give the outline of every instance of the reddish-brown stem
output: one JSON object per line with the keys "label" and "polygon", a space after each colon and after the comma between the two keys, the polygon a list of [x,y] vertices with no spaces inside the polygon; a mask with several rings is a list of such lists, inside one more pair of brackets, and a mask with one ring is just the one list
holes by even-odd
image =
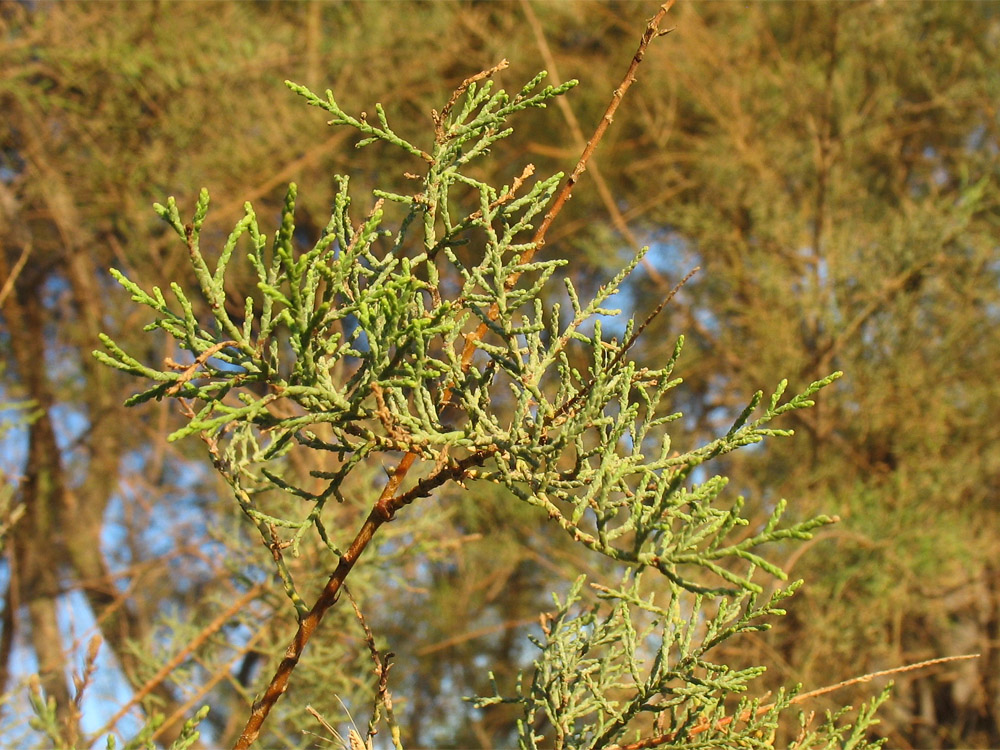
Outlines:
{"label": "reddish-brown stem", "polygon": [[337,600],[344,581],[380,526],[392,517],[389,504],[416,458],[416,453],[407,453],[393,473],[351,545],[341,558],[337,567],[309,613],[300,620],[296,633],[265,692],[254,704],[248,722],[234,746],[234,750],[247,750],[256,740],[264,721],[277,700],[287,689],[288,681],[298,662],[306,644],[312,636],[326,612]]}
{"label": "reddish-brown stem", "polygon": [[[650,19],[624,78],[616,89],[598,125],[583,151],[574,169],[559,192],[535,233],[531,245],[520,258],[522,263],[529,263],[535,254],[545,243],[545,237],[550,227],[569,199],[578,180],[586,170],[592,156],[603,137],[628,89],[636,79],[636,72],[652,39],[664,33],[659,31],[659,24],[676,0],[669,0],[661,5],[654,17]],[[467,338],[462,359],[464,367],[469,365],[478,341],[482,339],[488,329],[486,323],[482,322],[473,335]],[[515,272],[504,283],[509,290],[518,282],[520,274]],[[490,319],[495,321],[499,308],[494,303],[487,314]]]}
{"label": "reddish-brown stem", "polygon": [[[416,453],[408,452],[400,462],[352,543],[309,613],[300,620],[296,633],[264,694],[255,702],[246,725],[233,750],[246,750],[256,741],[263,723],[274,705],[287,688],[289,679],[299,660],[306,644],[314,633],[326,611],[336,602],[345,579],[381,525],[392,518],[402,498],[395,495],[417,457]],[[521,263],[529,263],[536,251],[544,245],[545,236],[553,222],[571,196],[572,191],[608,127],[627,90],[635,80],[636,71],[651,40],[660,35],[659,24],[676,0],[667,0],[648,23],[625,76],[615,91],[601,120],[572,172],[536,231],[531,246],[521,257]],[[478,341],[486,334],[487,326],[482,322],[475,332],[467,338],[463,351],[462,364],[465,369],[469,366]],[[507,288],[513,288],[521,274],[514,273],[505,281]],[[449,388],[442,394],[441,403],[442,408],[450,402],[451,392]],[[490,320],[495,320],[499,312],[495,304],[489,311]]]}

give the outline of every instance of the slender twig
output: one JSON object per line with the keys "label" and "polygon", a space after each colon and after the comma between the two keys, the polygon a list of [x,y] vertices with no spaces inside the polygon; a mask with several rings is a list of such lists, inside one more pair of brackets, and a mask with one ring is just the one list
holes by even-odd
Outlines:
{"label": "slender twig", "polygon": [[377,732],[377,723],[379,719],[379,706],[385,707],[386,718],[391,730],[395,731],[396,723],[392,708],[392,701],[388,686],[389,671],[393,665],[391,660],[394,655],[391,651],[383,655],[377,648],[372,630],[368,625],[357,602],[346,585],[342,588],[347,595],[357,618],[365,634],[365,640],[375,666],[374,671],[378,678],[373,710],[367,734],[370,743]]}
{"label": "slender twig", "polygon": [[300,620],[296,632],[263,695],[254,704],[246,725],[234,746],[234,750],[246,750],[255,742],[265,719],[276,702],[285,691],[290,677],[297,665],[305,646],[311,638],[327,610],[337,601],[342,584],[380,526],[391,518],[385,511],[386,504],[390,501],[417,457],[416,453],[407,453],[396,468],[352,543],[342,556],[338,565],[311,610]]}
{"label": "slender twig", "polygon": [[[609,185],[595,160],[591,160],[589,167],[593,182],[600,198],[616,229],[634,251],[640,247],[640,243],[626,221]],[[536,43],[550,77],[555,85],[563,83],[558,72],[557,63],[549,45],[543,28],[532,7],[531,0],[520,0],[523,11],[535,37]],[[582,149],[586,144],[584,133],[568,99],[561,96],[556,102],[563,115],[576,146]],[[641,263],[652,281],[660,287],[665,287],[668,283],[666,278],[657,270],[648,257],[643,257]]]}
{"label": "slender twig", "polygon": [[[966,654],[937,658],[889,669],[877,671],[797,695],[790,700],[789,705],[799,704],[816,697],[857,684],[869,682],[873,679],[912,671],[951,662],[980,658],[980,654]],[[754,715],[762,715],[773,709],[776,705],[772,703],[759,707],[754,711],[747,710],[736,716],[726,717],[714,723],[706,720],[698,724],[687,732],[689,738],[713,728],[717,730],[723,729],[736,721],[746,722]],[[673,741],[678,733],[674,732],[647,738],[631,743],[610,746],[605,750],[645,750],[663,745]]]}
{"label": "slender twig", "polygon": [[534,240],[535,247],[527,252],[525,262],[544,244],[544,239],[552,223],[571,196],[572,190],[579,178],[584,172],[597,146],[602,139],[628,89],[636,79],[636,72],[644,57],[647,48],[652,39],[667,32],[659,30],[659,24],[673,5],[675,0],[670,0],[661,5],[654,17],[650,19],[624,78],[614,92],[611,100],[572,173],[536,232]]}
{"label": "slender twig", "polygon": [[[205,364],[207,360],[224,349],[231,346],[238,346],[238,342],[231,340],[224,340],[213,345],[199,355],[191,365],[187,366],[176,381],[166,391],[166,395],[173,395],[177,393],[183,385],[194,378],[199,368]],[[185,367],[168,359],[166,363],[168,367],[177,368]]]}
{"label": "slender twig", "polygon": [[459,98],[472,84],[490,77],[499,72],[509,68],[509,63],[507,59],[502,59],[498,64],[491,68],[482,71],[464,80],[454,91],[450,99],[439,114],[436,110],[432,110],[432,117],[435,127],[436,142],[442,144],[447,139],[444,130],[444,122]]}
{"label": "slender twig", "polygon": [[[524,167],[520,176],[514,179],[511,186],[505,193],[489,204],[488,209],[492,211],[510,201],[515,197],[517,192],[534,172],[535,168],[533,164],[529,164]],[[468,216],[468,221],[473,221],[482,218],[482,209],[479,209]]]}
{"label": "slender twig", "polygon": [[[575,167],[559,192],[535,233],[529,246],[521,256],[520,261],[522,265],[530,263],[536,252],[544,245],[547,232],[556,218],[570,198],[576,183],[585,171],[627,91],[636,79],[636,72],[652,39],[668,32],[659,30],[659,24],[676,0],[668,0],[648,22],[626,74],[614,92],[611,100]],[[475,352],[477,342],[483,339],[489,327],[484,320],[471,336],[467,337],[462,357],[463,367],[468,367]],[[513,272],[505,282],[505,288],[512,289],[520,278],[520,272]],[[493,302],[488,313],[489,320],[495,321],[499,313],[498,305]],[[450,401],[450,390],[443,394],[443,405]]]}
{"label": "slender twig", "polygon": [[977,653],[942,657],[884,670],[879,671],[842,681],[836,684],[817,689],[795,696],[791,702],[793,704],[801,703],[809,699],[857,684],[869,682],[875,678],[913,671],[952,662],[980,658],[981,654]]}
{"label": "slender twig", "polygon": [[340,737],[339,732],[314,708],[310,705],[306,705],[306,711],[316,719],[320,725],[330,733],[333,737],[338,738]]}
{"label": "slender twig", "polygon": [[[412,451],[404,456],[384,487],[359,531],[308,614],[301,618],[296,632],[264,693],[254,705],[245,727],[234,746],[234,750],[247,750],[257,739],[264,721],[277,701],[287,688],[289,679],[308,643],[326,612],[338,599],[343,583],[381,525],[393,518],[395,511],[414,498],[396,494],[419,455]],[[568,200],[575,185],[604,135],[625,94],[635,79],[637,70],[652,39],[662,34],[658,26],[675,1],[667,0],[648,23],[625,76],[614,92],[611,101],[575,167],[536,231],[530,247],[521,256],[521,264],[527,264],[543,244],[549,228]],[[487,325],[482,322],[475,332],[467,338],[462,357],[462,367],[469,367],[478,342],[486,333]],[[520,273],[512,273],[505,282],[506,288],[513,288],[520,277]],[[450,404],[451,388],[441,394],[441,409]],[[494,303],[489,312],[490,319],[495,320],[500,311]]]}
{"label": "slender twig", "polygon": [[[701,267],[695,267],[679,282],[675,285],[668,295],[663,299],[659,303],[640,325],[635,329],[629,338],[621,347],[608,366],[608,371],[612,371],[621,361],[651,322],[656,318],[686,283],[699,271]],[[596,378],[592,378],[579,392],[558,407],[553,414],[553,423],[559,418],[569,413],[572,408],[589,394],[596,384]]]}

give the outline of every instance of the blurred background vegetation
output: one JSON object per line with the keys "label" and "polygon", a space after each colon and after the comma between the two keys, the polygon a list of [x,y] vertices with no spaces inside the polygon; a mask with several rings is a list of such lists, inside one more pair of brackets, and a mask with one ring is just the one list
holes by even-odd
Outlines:
{"label": "blurred background vegetation", "polygon": [[[842,523],[773,557],[808,582],[773,631],[742,641],[728,663],[770,665],[760,691],[797,681],[812,689],[860,674],[948,654],[981,652],[980,659],[901,677],[878,730],[896,747],[1000,747],[1000,251],[1000,117],[1000,4],[889,2],[680,2],[671,14],[676,31],[651,47],[639,78],[543,252],[567,258],[576,284],[596,286],[642,244],[654,245],[620,302],[643,317],[693,265],[703,267],[639,344],[638,359],[662,363],[680,332],[687,335],[678,441],[689,446],[713,437],[755,391],[788,376],[794,390],[838,368],[847,376],[791,424],[798,436],[725,458],[733,487],[763,514],[782,496],[799,516],[836,512]],[[214,196],[207,230],[223,238],[251,199],[259,216],[277,218],[288,181],[300,184],[299,241],[311,245],[326,222],[337,173],[349,173],[359,205],[373,186],[402,187],[415,166],[378,147],[355,152],[349,132],[331,129],[281,84],[286,79],[333,92],[347,111],[370,111],[382,101],[395,128],[419,144],[430,138],[430,114],[464,78],[507,57],[500,85],[516,89],[538,69],[583,83],[558,107],[526,115],[482,174],[500,185],[532,161],[542,174],[571,168],[634,52],[653,2],[461,2],[0,2],[0,403],[3,409],[0,505],[6,544],[0,575],[0,684],[9,696],[0,707],[2,744],[31,743],[23,694],[28,674],[37,673],[65,719],[85,733],[114,728],[128,736],[150,710],[170,716],[158,739],[169,739],[197,705],[213,706],[204,734],[211,744],[230,745],[292,631],[293,613],[224,487],[216,480],[199,441],[164,442],[181,421],[162,403],[125,412],[121,404],[138,385],[91,360],[99,330],[154,361],[178,354],[139,332],[147,321],[106,274],[113,265],[141,283],[191,282],[184,250],[150,208],[173,194],[188,213],[202,185]],[[460,696],[489,692],[487,670],[505,685],[531,660],[526,640],[557,579],[593,566],[536,513],[498,494],[440,496],[409,509],[350,582],[381,645],[397,654],[391,684],[407,747],[506,747],[511,737],[510,713],[472,710]],[[337,638],[316,638],[268,730],[266,747],[310,745],[321,728],[303,712],[308,703],[337,724],[351,711],[361,726],[372,672],[362,633],[346,607],[338,607],[323,626]],[[93,633],[104,638],[94,682],[78,710],[71,679]],[[342,524],[354,529],[370,499],[361,486],[357,507],[341,507]],[[874,688],[865,684],[831,697],[831,705],[863,700]],[[319,550],[305,550],[295,564],[327,571]],[[248,289],[232,286],[236,310]]]}

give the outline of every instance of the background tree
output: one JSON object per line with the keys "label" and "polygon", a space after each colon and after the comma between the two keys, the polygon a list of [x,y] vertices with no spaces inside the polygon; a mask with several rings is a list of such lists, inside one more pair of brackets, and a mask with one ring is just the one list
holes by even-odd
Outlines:
{"label": "background tree", "polygon": [[[688,290],[706,380],[699,409],[709,430],[715,410],[732,403],[732,381],[765,382],[787,363],[795,363],[804,381],[832,365],[849,373],[843,388],[798,426],[809,437],[781,456],[770,450],[732,467],[759,498],[776,482],[811,507],[836,508],[844,522],[796,562],[796,573],[825,584],[806,587],[808,606],[792,618],[796,626],[768,637],[760,646],[808,684],[842,674],[844,663],[863,670],[946,652],[982,651],[984,659],[964,669],[903,684],[887,729],[898,746],[996,745],[995,621],[995,426],[978,404],[989,403],[997,366],[985,342],[996,337],[997,255],[996,120],[988,103],[997,95],[995,7],[917,5],[896,16],[877,5],[757,6],[752,14],[713,5],[685,18],[686,55],[671,58],[680,102],[663,159],[672,163],[666,183],[688,186],[661,215],[677,239],[707,270]],[[722,49],[713,30],[728,16],[743,23]]]}
{"label": "background tree", "polygon": [[[992,4],[913,4],[901,9],[872,3],[678,7],[671,44],[651,51],[629,107],[620,112],[595,164],[608,190],[584,179],[544,252],[572,260],[568,273],[585,290],[644,241],[656,243],[624,301],[648,310],[692,264],[704,268],[651,331],[657,341],[688,330],[683,406],[694,441],[713,432],[751,388],[798,371],[792,389],[834,368],[848,374],[819,410],[804,415],[797,440],[732,458],[727,470],[750,498],[803,500],[802,513],[838,512],[844,522],[789,563],[809,583],[796,610],[816,614],[761,640],[745,658],[778,666],[776,677],[813,686],[927,656],[975,650],[985,654],[975,665],[905,680],[881,728],[897,746],[997,745],[995,513],[996,429],[992,415],[996,327],[997,17]],[[278,604],[266,580],[226,545],[237,523],[194,446],[160,441],[177,417],[164,407],[123,415],[119,406],[134,386],[94,367],[87,355],[100,328],[129,344],[137,323],[114,293],[105,269],[114,264],[142,277],[178,277],[185,260],[148,206],[166,195],[191,196],[210,185],[220,232],[237,219],[244,199],[277,215],[287,181],[310,185],[298,208],[302,246],[317,238],[334,193],[327,177],[350,164],[359,191],[391,171],[385,151],[360,151],[279,91],[285,77],[337,91],[346,110],[359,113],[380,100],[415,126],[469,71],[511,58],[500,82],[526,80],[541,58],[554,77],[585,82],[563,110],[567,139],[546,120],[527,117],[491,179],[529,159],[544,173],[566,168],[576,156],[573,118],[587,134],[618,79],[648,5],[581,3],[560,4],[148,4],[3,4],[0,49],[0,279],[5,356],[4,395],[33,400],[39,417],[3,443],[24,515],[9,549],[1,649],[6,673],[32,651],[51,693],[69,699],[65,670],[90,627],[59,625],[58,609],[82,592],[128,685],[96,684],[120,697],[145,685],[171,657],[181,666],[145,699],[169,714],[204,700],[196,686],[210,687],[215,737],[232,736],[266,655],[283,647],[281,634],[258,628]],[[478,662],[523,664],[522,634],[546,600],[548,571],[580,567],[577,555],[528,517],[512,517],[488,493],[412,542],[440,555],[412,568],[368,615],[380,638],[415,642],[396,666],[397,690],[415,699],[399,713],[414,745],[488,745],[512,726],[502,712],[447,714],[451,695],[488,693]],[[331,644],[327,656],[350,673],[352,644]],[[336,673],[315,653],[317,687]],[[666,355],[647,343],[638,356],[655,363]],[[448,603],[458,596],[470,604],[460,617]]]}

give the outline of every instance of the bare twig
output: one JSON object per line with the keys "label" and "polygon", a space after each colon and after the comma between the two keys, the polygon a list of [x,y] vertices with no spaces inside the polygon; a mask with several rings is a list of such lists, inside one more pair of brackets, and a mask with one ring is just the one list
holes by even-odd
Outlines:
{"label": "bare twig", "polygon": [[348,597],[365,635],[365,640],[373,660],[375,673],[378,679],[373,711],[367,733],[369,748],[371,744],[371,740],[377,732],[377,725],[379,718],[379,706],[385,707],[387,721],[393,734],[397,734],[397,725],[393,714],[391,694],[388,689],[388,683],[389,673],[393,665],[391,660],[394,655],[391,651],[383,655],[377,648],[373,633],[368,625],[360,608],[350,591],[345,585],[344,590]]}
{"label": "bare twig", "polygon": [[[497,208],[513,199],[520,188],[524,183],[534,172],[535,168],[533,164],[529,164],[524,167],[520,176],[514,179],[509,190],[488,205],[490,210]],[[482,209],[476,211],[469,216],[469,220],[475,220],[482,217]]]}
{"label": "bare twig", "polygon": [[[640,247],[640,243],[628,225],[596,161],[592,159],[589,167],[595,187],[616,229],[635,252]],[[521,0],[521,5],[533,33],[547,70],[554,84],[558,85],[562,83],[555,58],[548,43],[544,30],[535,13],[530,0]],[[563,114],[576,146],[583,149],[586,145],[584,133],[568,99],[562,96],[556,103]],[[642,265],[652,280],[660,287],[666,287],[667,281],[651,262],[648,257],[643,257]]]}
{"label": "bare twig", "polygon": [[674,0],[670,0],[661,5],[654,17],[650,19],[624,78],[614,92],[611,100],[601,120],[587,144],[576,166],[537,231],[534,239],[535,247],[527,252],[525,262],[544,244],[544,239],[552,223],[571,196],[572,190],[579,178],[587,168],[588,163],[611,122],[625,94],[636,78],[636,72],[644,57],[647,48],[652,39],[665,33],[659,29],[659,24],[674,4]]}
{"label": "bare twig", "polygon": [[[310,611],[300,621],[296,632],[263,695],[254,705],[245,727],[234,746],[234,750],[247,750],[256,740],[271,709],[287,688],[289,679],[309,641],[326,612],[337,601],[343,583],[381,525],[392,518],[397,509],[413,499],[412,492],[397,496],[398,491],[418,456],[411,450],[402,459],[384,487],[359,531]],[[544,245],[545,234],[570,197],[572,190],[600,142],[625,94],[635,79],[636,72],[652,39],[662,34],[658,26],[675,1],[667,0],[648,23],[625,76],[616,90],[600,122],[575,167],[534,235],[531,248],[525,251],[521,258],[521,263],[529,263],[538,248]],[[463,367],[469,367],[476,348],[475,344],[486,334],[487,326],[482,322],[473,335],[467,337],[462,357]],[[521,275],[515,272],[506,280],[506,287],[513,288]],[[450,404],[450,389],[441,394],[441,408]],[[495,304],[489,311],[490,318],[495,319],[499,312]],[[467,87],[474,77],[462,84]]]}
{"label": "bare twig", "polygon": [[[588,164],[611,122],[625,94],[636,78],[636,72],[652,39],[665,33],[659,30],[659,24],[676,0],[668,0],[649,21],[625,76],[613,93],[612,98],[591,138],[587,143],[577,164],[553,202],[536,232],[529,247],[520,258],[522,264],[530,263],[535,254],[545,243],[546,234],[557,216],[570,198],[575,184],[586,170]],[[473,335],[467,337],[462,358],[463,366],[468,367],[476,349],[476,343],[484,337],[488,329],[486,322],[481,322]],[[505,283],[506,289],[513,289],[520,277],[520,272],[511,273]],[[495,302],[489,310],[488,318],[495,321],[500,311]],[[446,405],[450,400],[450,390],[443,395],[442,401]]]}
{"label": "bare twig", "polygon": [[443,123],[459,98],[472,84],[490,77],[499,72],[509,67],[508,59],[502,59],[498,64],[467,78],[456,88],[448,102],[440,113],[432,109],[432,117],[435,127],[436,143],[444,143],[445,137]]}
{"label": "bare twig", "polygon": [[965,654],[937,658],[889,669],[878,671],[843,681],[830,686],[820,688],[798,695],[791,701],[793,705],[847,687],[857,684],[869,682],[873,679],[917,670],[952,662],[969,660],[979,658],[981,654]]}
{"label": "bare twig", "polygon": [[339,736],[339,732],[315,709],[311,705],[307,705],[305,710],[309,713],[317,720],[320,725],[334,736]]}

